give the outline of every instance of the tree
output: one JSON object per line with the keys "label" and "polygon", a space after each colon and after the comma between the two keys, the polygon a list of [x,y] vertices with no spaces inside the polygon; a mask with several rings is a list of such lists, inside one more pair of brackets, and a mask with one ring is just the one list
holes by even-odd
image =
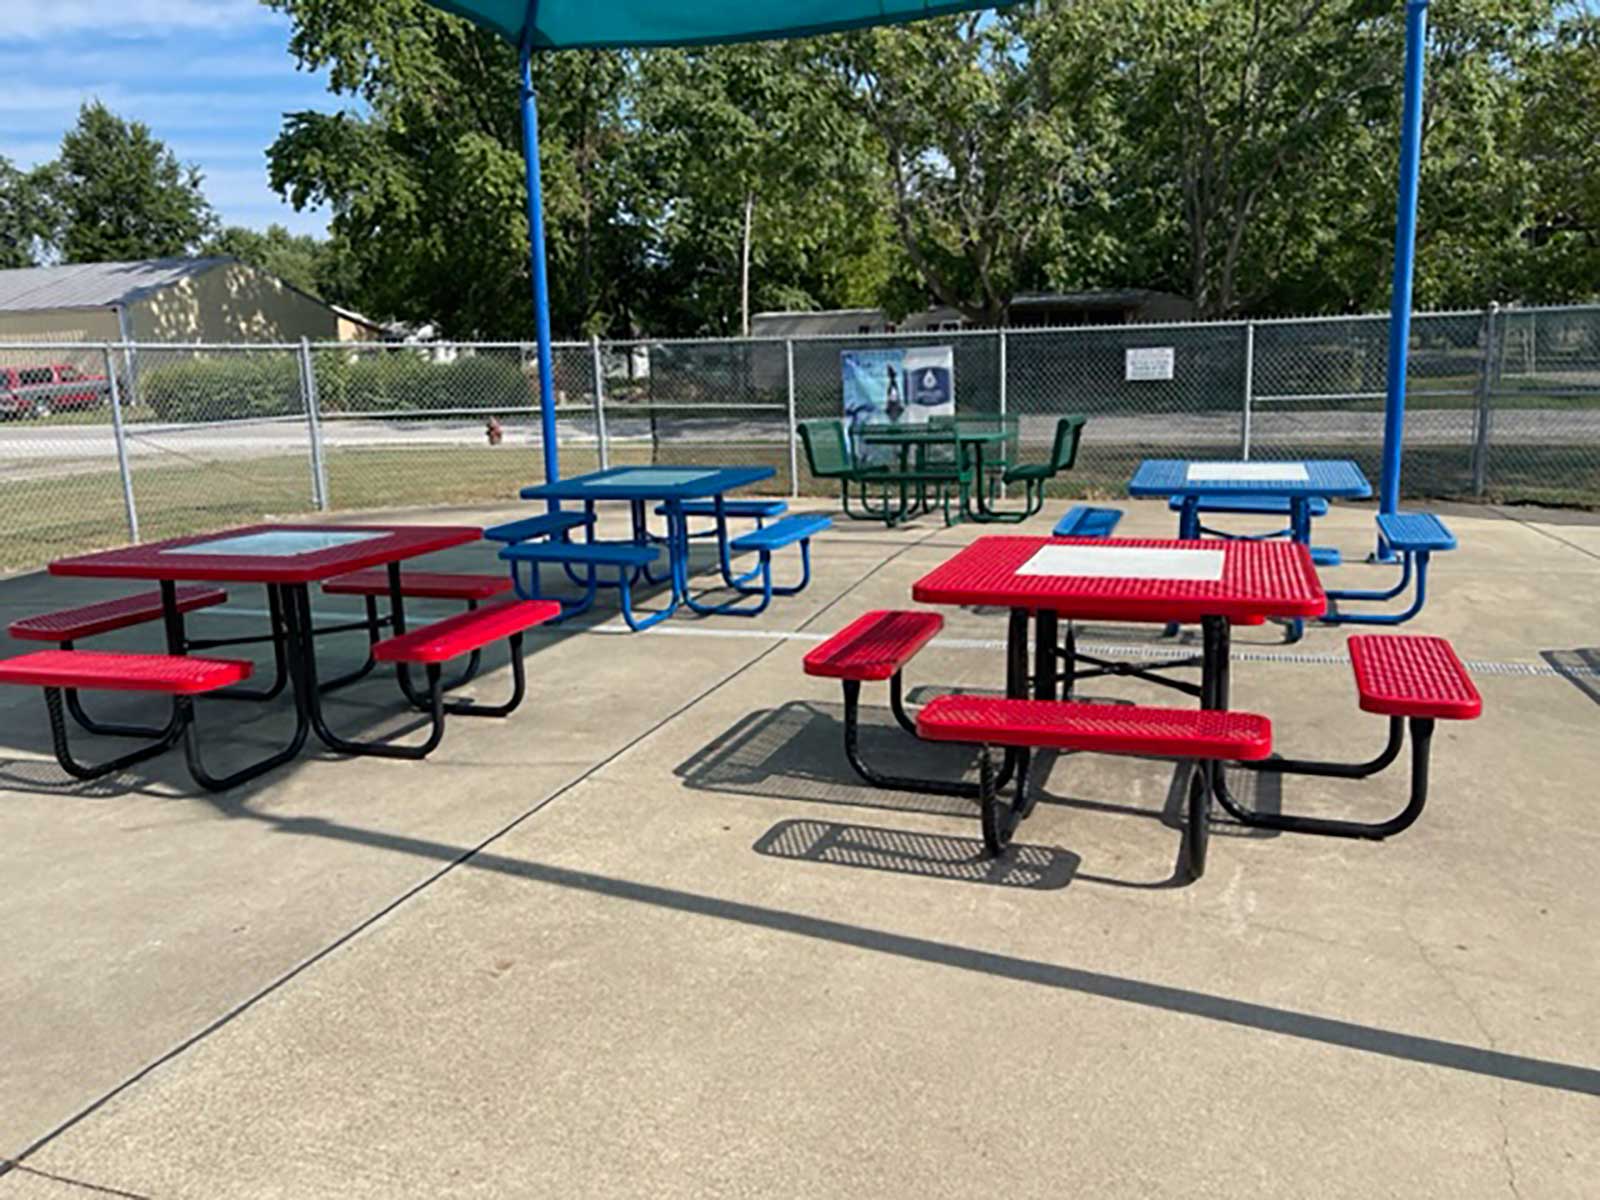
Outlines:
{"label": "tree", "polygon": [[654,52],[641,61],[637,90],[636,177],[649,195],[668,198],[654,206],[652,268],[656,314],[678,328],[748,334],[751,309],[834,307],[873,304],[892,270],[892,229],[887,220],[885,176],[868,126],[843,103],[809,48],[793,42]]}
{"label": "tree", "polygon": [[65,135],[51,185],[54,201],[61,213],[60,255],[67,262],[120,261],[183,255],[193,250],[215,227],[216,219],[202,192],[202,178],[197,168],[180,164],[175,155],[140,122],[124,122],[97,100],[81,106],[77,125]]}
{"label": "tree", "polygon": [[1600,297],[1600,12],[1566,9],[1554,36],[1543,40],[1529,61],[1525,91],[1526,113],[1516,148],[1534,176],[1535,198],[1516,281],[1517,294],[1532,301],[1557,302]]}
{"label": "tree", "polygon": [[[360,100],[364,111],[291,113],[269,153],[272,185],[296,205],[325,204],[332,210],[332,235],[349,253],[359,306],[377,316],[434,323],[453,337],[531,337],[524,179],[517,114],[515,52],[498,38],[416,0],[391,0],[378,15],[372,0],[269,0],[295,22],[290,51],[307,67],[329,69],[332,89]],[[545,211],[555,328],[569,333],[628,326],[640,251],[623,146],[626,134],[620,100],[632,69],[622,54],[561,54],[537,56]]]}
{"label": "tree", "polygon": [[932,296],[977,324],[1004,324],[1014,294],[1052,279],[1079,279],[1098,272],[1116,254],[1103,237],[1111,147],[1118,133],[1095,89],[1052,86],[1057,65],[1039,37],[1057,10],[1024,7],[853,34],[837,42],[830,57],[846,92],[880,137],[891,189],[893,217],[903,251]]}
{"label": "tree", "polygon": [[0,155],[0,269],[36,266],[57,237],[60,219],[52,194],[52,168],[46,166],[27,173],[17,169],[10,160]]}

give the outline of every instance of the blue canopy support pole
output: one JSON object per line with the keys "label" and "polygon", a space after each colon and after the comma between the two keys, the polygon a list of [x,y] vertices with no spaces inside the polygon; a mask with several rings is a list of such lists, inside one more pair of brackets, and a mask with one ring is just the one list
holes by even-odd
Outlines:
{"label": "blue canopy support pole", "polygon": [[[545,242],[542,204],[537,105],[531,77],[531,42],[525,38],[520,50],[520,95],[527,190],[527,209],[530,244],[530,268],[536,328],[541,433],[546,482],[555,482],[560,475],[557,439]],[[559,509],[559,502],[549,501],[551,510]]]}
{"label": "blue canopy support pole", "polygon": [[[1403,446],[1409,340],[1413,297],[1414,262],[1422,125],[1422,90],[1425,56],[1428,0],[1407,0],[1402,122],[1391,310],[1389,331],[1383,453],[1380,487],[1380,513],[1397,512]],[[1376,557],[1382,561],[1392,561],[1394,554],[1380,536]]]}

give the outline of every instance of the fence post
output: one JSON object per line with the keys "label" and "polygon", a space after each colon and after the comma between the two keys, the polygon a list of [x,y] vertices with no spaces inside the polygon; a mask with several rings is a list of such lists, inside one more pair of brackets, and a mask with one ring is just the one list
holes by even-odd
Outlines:
{"label": "fence post", "polygon": [[1245,461],[1250,460],[1252,436],[1254,340],[1254,321],[1247,321],[1245,327],[1245,346],[1243,398],[1241,429],[1241,459]]}
{"label": "fence post", "polygon": [[[998,372],[997,395],[997,407],[1001,430],[1005,428],[1005,419],[1008,409],[1007,380],[1007,359],[1008,343],[1006,329],[1001,326],[997,331],[998,339],[997,368]],[[1007,498],[1007,487],[1001,483],[1001,498]],[[1016,446],[1021,446],[1020,423],[1019,424],[1019,435]]]}
{"label": "fence post", "polygon": [[1477,402],[1472,461],[1472,480],[1473,496],[1482,498],[1486,491],[1487,461],[1489,436],[1492,413],[1490,402],[1494,369],[1497,304],[1492,302],[1484,311],[1482,325],[1483,349],[1477,386]]}
{"label": "fence post", "polygon": [[111,344],[106,343],[103,349],[115,446],[121,478],[126,518],[130,541],[137,543],[140,538],[123,417],[117,371]]}
{"label": "fence post", "polygon": [[330,507],[323,453],[315,372],[308,338],[302,337],[299,357],[302,382],[302,393],[305,404],[308,428],[312,474],[312,500],[318,511],[328,511]]}
{"label": "fence post", "polygon": [[787,409],[790,491],[791,498],[798,498],[800,493],[798,483],[798,436],[796,416],[796,397],[793,344],[792,339],[785,339],[786,367]]}
{"label": "fence post", "polygon": [[603,393],[604,383],[603,364],[598,334],[591,334],[591,349],[593,384],[593,403],[598,455],[598,465],[601,470],[609,469],[609,455],[608,436],[605,418]]}

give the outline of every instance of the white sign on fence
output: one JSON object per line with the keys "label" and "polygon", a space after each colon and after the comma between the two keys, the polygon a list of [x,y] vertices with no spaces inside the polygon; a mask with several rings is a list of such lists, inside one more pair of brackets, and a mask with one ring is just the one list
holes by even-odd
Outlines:
{"label": "white sign on fence", "polygon": [[1169,381],[1173,379],[1175,351],[1173,347],[1147,347],[1143,348],[1128,348],[1125,352],[1125,380],[1130,381]]}

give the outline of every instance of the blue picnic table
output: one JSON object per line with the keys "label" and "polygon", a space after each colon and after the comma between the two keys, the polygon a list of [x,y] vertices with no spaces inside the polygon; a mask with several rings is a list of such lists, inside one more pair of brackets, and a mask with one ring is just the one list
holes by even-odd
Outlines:
{"label": "blue picnic table", "polygon": [[[509,547],[501,555],[514,562],[562,562],[570,576],[587,586],[587,599],[566,615],[587,608],[600,584],[595,573],[596,566],[616,566],[624,617],[632,628],[645,628],[671,614],[681,604],[704,610],[689,594],[690,535],[686,507],[711,506],[705,515],[715,517],[719,564],[725,582],[738,590],[756,573],[735,574],[731,561],[732,546],[727,531],[728,493],[772,477],[776,473],[770,466],[617,467],[520,489],[522,499],[582,503],[590,532],[598,502],[628,502],[632,511],[633,535],[631,543],[599,543],[592,540],[563,550],[560,543],[526,544]],[[632,609],[630,586],[639,577],[652,584],[671,584],[667,607],[636,619]],[[665,533],[652,532],[647,519],[651,504],[665,519]],[[668,560],[666,576],[657,576],[651,568],[664,547]],[[587,568],[583,580],[573,573],[574,564]],[[519,580],[518,592],[527,591]]]}
{"label": "blue picnic table", "polygon": [[[1129,483],[1127,492],[1134,497],[1167,497],[1179,502],[1179,539],[1196,541],[1204,533],[1199,513],[1208,506],[1225,510],[1229,501],[1240,502],[1236,511],[1249,510],[1251,500],[1287,502],[1290,525],[1285,531],[1291,539],[1307,546],[1318,565],[1338,565],[1338,551],[1311,546],[1311,523],[1314,509],[1335,498],[1365,498],[1373,494],[1370,483],[1357,465],[1350,460],[1262,460],[1242,461],[1147,459],[1140,464]],[[1290,624],[1290,640],[1298,639],[1304,624],[1298,620]]]}

